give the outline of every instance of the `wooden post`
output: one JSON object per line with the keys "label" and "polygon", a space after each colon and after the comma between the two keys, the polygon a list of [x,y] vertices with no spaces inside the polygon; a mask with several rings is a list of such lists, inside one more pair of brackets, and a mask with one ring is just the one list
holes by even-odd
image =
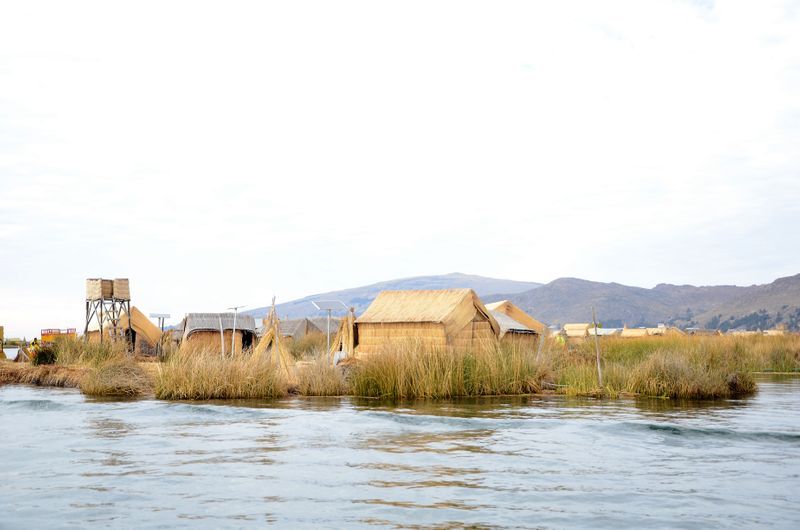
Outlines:
{"label": "wooden post", "polygon": [[592,307],[592,317],[594,326],[594,330],[596,351],[596,359],[599,385],[602,390],[603,386],[603,382],[601,365],[601,361],[599,339],[597,331],[598,329],[596,318],[595,309],[596,308]]}

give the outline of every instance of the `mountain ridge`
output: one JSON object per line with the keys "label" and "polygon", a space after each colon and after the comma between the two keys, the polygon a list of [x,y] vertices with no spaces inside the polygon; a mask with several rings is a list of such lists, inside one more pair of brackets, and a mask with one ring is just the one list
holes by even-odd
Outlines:
{"label": "mountain ridge", "polygon": [[[595,307],[598,318],[606,327],[651,326],[662,323],[684,327],[698,327],[718,329],[765,329],[783,324],[792,330],[800,330],[800,274],[778,278],[771,283],[746,286],[726,285],[697,286],[660,283],[652,288],[629,286],[615,282],[600,282],[571,277],[558,278],[546,284],[492,278],[461,273],[452,273],[441,275],[419,276],[385,281],[363,286],[312,295],[277,305],[278,314],[284,319],[319,315],[310,300],[337,299],[356,309],[356,314],[361,314],[382,289],[444,289],[466,287],[474,289],[485,303],[508,299],[536,318],[551,325],[562,325],[568,322],[583,322],[591,320],[591,308]],[[246,312],[262,318],[270,308],[261,307]]]}

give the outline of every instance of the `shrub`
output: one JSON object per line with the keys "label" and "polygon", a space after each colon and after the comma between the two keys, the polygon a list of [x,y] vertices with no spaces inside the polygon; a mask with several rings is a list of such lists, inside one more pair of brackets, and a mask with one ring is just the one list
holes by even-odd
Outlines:
{"label": "shrub", "polygon": [[56,350],[51,346],[47,345],[43,345],[38,347],[38,348],[31,357],[31,365],[51,365],[56,363]]}

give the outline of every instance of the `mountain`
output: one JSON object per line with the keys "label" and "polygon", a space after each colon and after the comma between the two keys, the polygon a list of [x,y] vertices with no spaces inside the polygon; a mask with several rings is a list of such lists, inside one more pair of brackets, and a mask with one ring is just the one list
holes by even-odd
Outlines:
{"label": "mountain", "polygon": [[[314,300],[340,300],[349,307],[354,307],[357,315],[363,312],[381,290],[387,290],[471,288],[480,296],[501,292],[514,294],[532,290],[542,285],[538,283],[499,279],[459,273],[452,273],[444,275],[422,276],[386,281],[354,288],[311,295],[300,299],[275,305],[280,318],[294,318],[321,315],[310,302]],[[261,307],[245,312],[259,318],[266,316],[270,307]]]}
{"label": "mountain", "polygon": [[660,284],[651,289],[627,286],[621,284],[595,282],[572,278],[561,278],[535,289],[520,293],[495,294],[482,297],[486,303],[507,298],[540,320],[554,325],[569,322],[586,322],[591,320],[591,306],[595,307],[599,321],[606,327],[655,325],[661,322],[682,327],[701,327],[726,329],[767,329],[783,323],[792,330],[800,330],[800,274],[794,276],[778,279],[769,284],[745,287],[733,286],[701,286]]}

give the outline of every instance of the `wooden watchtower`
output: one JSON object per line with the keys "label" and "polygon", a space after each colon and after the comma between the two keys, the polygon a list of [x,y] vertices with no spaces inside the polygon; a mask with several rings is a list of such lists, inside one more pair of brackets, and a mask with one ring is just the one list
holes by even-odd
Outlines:
{"label": "wooden watchtower", "polygon": [[[132,337],[131,326],[130,292],[128,279],[108,279],[92,278],[86,280],[86,317],[84,333],[84,337],[88,339],[89,326],[95,319],[99,329],[99,341],[103,341],[106,330],[108,330],[109,337],[113,340]],[[127,328],[123,329],[120,325],[120,320],[123,315],[126,315]]]}

